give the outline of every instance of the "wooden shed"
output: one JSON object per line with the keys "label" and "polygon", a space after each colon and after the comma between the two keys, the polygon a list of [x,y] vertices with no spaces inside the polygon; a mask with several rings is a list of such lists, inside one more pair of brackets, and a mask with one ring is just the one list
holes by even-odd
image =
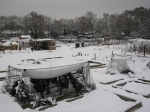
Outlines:
{"label": "wooden shed", "polygon": [[54,39],[35,39],[37,40],[32,40],[31,45],[35,50],[56,50],[56,43]]}
{"label": "wooden shed", "polygon": [[12,43],[12,50],[18,50],[18,43],[14,42],[6,41],[8,42],[3,43],[2,46],[4,50],[6,50],[11,49],[11,45]]}

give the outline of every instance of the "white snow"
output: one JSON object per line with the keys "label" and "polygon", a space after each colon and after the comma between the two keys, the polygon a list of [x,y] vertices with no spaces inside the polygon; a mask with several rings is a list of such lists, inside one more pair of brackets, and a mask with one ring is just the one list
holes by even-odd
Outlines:
{"label": "white snow", "polygon": [[12,67],[20,69],[34,69],[47,68],[60,67],[65,66],[69,65],[68,66],[70,65],[82,63],[86,63],[86,61],[73,58],[65,58],[67,59],[63,58],[59,58],[61,59],[41,59],[41,60],[39,59],[34,61],[30,60],[32,61],[28,60],[30,61],[24,61],[19,64],[15,65],[17,64],[13,65],[11,65]]}
{"label": "white snow", "polygon": [[[124,74],[120,74],[118,73],[113,75],[107,74],[106,73],[106,68],[102,68],[94,69],[91,70],[91,73],[96,84],[96,90],[93,91],[89,93],[84,94],[84,97],[75,101],[71,102],[66,102],[66,100],[61,101],[57,103],[57,106],[44,110],[44,112],[51,112],[49,111],[56,112],[93,112],[122,112],[129,108],[130,107],[140,102],[142,102],[142,107],[134,111],[137,112],[149,112],[150,110],[150,99],[143,97],[142,94],[146,94],[150,93],[149,88],[149,84],[148,86],[144,84],[138,83],[139,84],[132,82],[133,83],[128,83],[122,88],[124,89],[118,88],[113,88],[112,85],[118,84],[122,82],[127,82],[131,80],[136,80],[139,78],[143,78],[149,80],[150,78],[150,69],[144,65],[146,65],[147,61],[145,58],[141,58],[133,57],[135,61],[135,67],[132,62],[128,64],[131,69],[135,71],[135,78],[130,78],[128,75]],[[107,65],[111,57],[112,52],[112,50],[114,54],[121,54],[121,50],[119,46],[115,45],[115,47],[113,46],[109,46],[109,48],[106,46],[93,46],[82,48],[75,48],[75,43],[73,44],[61,44],[62,47],[57,48],[52,52],[51,52],[47,50],[43,51],[33,51],[33,52],[29,49],[21,51],[14,51],[10,55],[9,51],[5,50],[6,54],[0,54],[0,71],[8,70],[7,69],[8,65],[27,64],[27,65],[33,63],[31,62],[39,61],[42,63],[45,61],[41,61],[43,58],[62,57],[66,58],[83,59],[87,61],[90,60],[94,59],[94,54],[96,54],[96,61],[103,63]],[[0,93],[0,112],[34,112],[38,109],[32,110],[28,108],[24,110],[21,107],[15,100],[13,96],[12,98],[9,94],[4,94]],[[115,93],[123,95],[134,99],[138,101],[135,102],[128,102],[123,100],[118,97]],[[105,83],[111,81],[118,80],[121,79],[125,79],[120,81],[113,83],[115,84],[106,85],[99,83],[101,82]],[[129,93],[124,90],[125,89],[130,89],[136,92],[140,94]],[[0,77],[4,77],[5,75],[4,73],[0,73]],[[27,61],[27,59],[33,59],[36,61]],[[69,62],[67,61],[63,62],[61,62],[61,64],[65,64]],[[2,85],[2,81],[0,81],[0,89]],[[79,56],[78,53],[82,53],[82,56]],[[50,59],[44,59],[48,62],[49,62]],[[128,53],[128,55],[133,55],[133,53]],[[30,67],[35,67],[35,65],[34,65]]]}
{"label": "white snow", "polygon": [[122,89],[128,90],[132,92],[138,93],[142,95],[146,95],[145,96],[150,94],[150,88],[149,90],[150,86],[150,85],[146,84],[144,84],[133,82],[129,82],[121,88],[124,88]]}
{"label": "white snow", "polygon": [[9,94],[0,94],[0,112],[12,112],[10,111],[14,112],[12,111],[17,112],[21,112],[22,111],[22,107],[20,105],[19,106],[17,102],[15,102],[15,98],[10,96]]}
{"label": "white snow", "polygon": [[[122,100],[116,95],[112,93],[104,91],[105,90],[98,89],[100,90],[92,91],[92,92],[85,95],[82,99],[83,100],[77,100],[73,102],[60,102],[59,101],[58,106],[56,106],[50,109],[48,109],[44,112],[52,111],[53,112],[61,112],[59,111],[64,112],[93,112],[91,111],[98,112],[121,112],[126,111],[124,110],[128,108],[132,105],[136,103],[132,102],[127,102]],[[120,105],[119,107],[117,106]]]}

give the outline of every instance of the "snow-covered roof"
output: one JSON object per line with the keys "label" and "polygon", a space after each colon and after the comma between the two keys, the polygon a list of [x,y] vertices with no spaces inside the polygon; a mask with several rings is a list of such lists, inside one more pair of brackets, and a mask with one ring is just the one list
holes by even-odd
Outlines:
{"label": "snow-covered roof", "polygon": [[9,40],[12,41],[19,41],[21,40],[17,37],[13,37]]}
{"label": "snow-covered roof", "polygon": [[21,38],[27,39],[31,39],[31,36],[29,35],[20,35]]}
{"label": "snow-covered roof", "polygon": [[86,35],[86,37],[91,37],[95,35],[93,35]]}
{"label": "snow-covered roof", "polygon": [[34,40],[31,41],[35,41],[38,42],[41,41],[46,41],[55,40],[53,39],[38,39]]}
{"label": "snow-covered roof", "polygon": [[15,42],[13,42],[8,41],[4,43],[1,45],[6,46],[12,46],[10,45],[11,43],[17,45],[19,44]]}

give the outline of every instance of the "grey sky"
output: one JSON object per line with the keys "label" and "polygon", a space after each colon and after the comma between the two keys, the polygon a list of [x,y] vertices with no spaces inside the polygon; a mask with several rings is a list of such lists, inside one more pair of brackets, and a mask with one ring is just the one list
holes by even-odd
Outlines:
{"label": "grey sky", "polygon": [[110,14],[116,13],[121,13],[126,10],[132,10],[137,7],[144,6],[142,7],[150,8],[150,0],[0,0],[0,16],[2,15],[7,16],[11,15],[24,16],[32,11],[34,11],[38,13],[39,14],[45,15],[50,17],[58,19],[61,18],[67,18],[69,19],[82,16],[88,11],[92,11],[93,13],[97,14],[97,17],[102,17],[103,13],[107,12]]}

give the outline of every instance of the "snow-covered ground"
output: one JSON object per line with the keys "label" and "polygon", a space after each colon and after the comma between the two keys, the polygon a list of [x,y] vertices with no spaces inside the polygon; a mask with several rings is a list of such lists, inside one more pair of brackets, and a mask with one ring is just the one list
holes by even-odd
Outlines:
{"label": "snow-covered ground", "polygon": [[[106,67],[104,68],[91,69],[91,73],[93,77],[94,81],[96,85],[96,90],[93,91],[89,93],[84,94],[84,97],[75,101],[71,102],[66,102],[66,100],[60,101],[57,104],[57,106],[44,110],[44,112],[50,112],[48,111],[57,112],[122,112],[139,102],[142,102],[142,107],[138,108],[140,109],[135,110],[135,112],[150,112],[150,98],[146,98],[141,95],[142,94],[150,94],[149,87],[150,89],[150,85],[144,85],[140,83],[128,83],[124,86],[121,88],[113,88],[112,86],[123,82],[134,81],[139,79],[137,78],[143,78],[149,80],[150,80],[150,70],[146,65],[146,60],[148,59],[135,57],[134,55],[133,60],[135,60],[135,65],[131,62],[128,63],[130,68],[134,71],[135,71],[134,78],[130,78],[129,75],[125,74],[120,74],[118,73],[113,75],[107,74],[106,73]],[[97,46],[93,46],[81,48],[74,48],[76,44],[62,44],[61,47],[57,48],[57,50],[53,51],[54,52],[43,50],[45,51],[33,51],[33,52],[29,49],[21,51],[13,51],[13,53],[9,53],[9,51],[5,51],[6,53],[4,54],[0,53],[0,71],[5,71],[9,65],[20,64],[24,62],[25,60],[30,59],[38,60],[39,59],[56,57],[75,58],[87,60],[93,60],[96,53],[96,59],[95,61],[103,63],[107,65],[108,63],[111,58],[112,50],[114,54],[122,55],[121,54],[121,50],[119,46],[108,46]],[[2,94],[1,92],[0,97],[0,112],[33,112],[38,111],[37,109],[33,110],[29,109],[30,108],[23,110],[21,107],[16,101],[15,103],[15,99],[8,94]],[[118,97],[115,93],[127,96],[136,100],[136,102],[128,102],[123,100]],[[114,80],[118,80],[120,81],[118,81],[112,84],[106,85],[101,83],[106,83]],[[129,93],[125,91],[125,89],[130,90],[132,90],[140,94]],[[0,77],[4,77],[6,73],[0,73]],[[1,80],[0,83],[0,89],[1,87],[3,82]],[[78,53],[82,53],[82,56],[78,56]],[[128,53],[128,54],[133,55],[133,54]],[[124,80],[120,80],[118,79],[122,79]]]}

